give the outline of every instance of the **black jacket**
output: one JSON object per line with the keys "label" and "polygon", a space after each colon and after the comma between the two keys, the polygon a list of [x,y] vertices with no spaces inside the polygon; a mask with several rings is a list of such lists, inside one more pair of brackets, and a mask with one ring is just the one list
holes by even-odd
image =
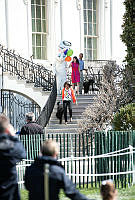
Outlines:
{"label": "black jacket", "polygon": [[23,135],[25,135],[30,134],[28,135],[35,134],[43,134],[43,127],[39,125],[35,122],[30,122],[28,123],[22,127],[20,134]]}
{"label": "black jacket", "polygon": [[6,134],[0,134],[0,200],[19,200],[20,198],[18,189],[17,178],[16,167],[16,163],[20,161],[24,158],[25,158],[25,152],[23,147],[20,141],[16,137],[10,136]]}
{"label": "black jacket", "polygon": [[44,164],[49,164],[49,200],[59,200],[59,195],[60,189],[64,189],[66,196],[74,200],[88,200],[84,195],[80,194],[78,190],[77,191],[74,185],[71,181],[66,175],[64,169],[60,163],[55,159],[51,157],[43,156],[36,159],[34,163],[29,167],[26,169],[25,178],[25,184],[26,188],[29,192],[29,200],[35,200],[39,199],[40,200],[45,200],[44,195]]}

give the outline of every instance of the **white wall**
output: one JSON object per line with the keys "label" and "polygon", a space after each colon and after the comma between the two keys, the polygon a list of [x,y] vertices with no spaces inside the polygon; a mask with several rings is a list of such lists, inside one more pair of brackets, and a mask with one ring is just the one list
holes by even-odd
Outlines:
{"label": "white wall", "polygon": [[0,0],[0,43],[4,45],[5,46],[7,46],[6,33],[6,25],[5,21],[6,23],[5,14],[5,0]]}
{"label": "white wall", "polygon": [[80,52],[80,31],[79,14],[79,10],[77,10],[76,0],[63,0],[63,39],[66,40],[70,41],[72,44],[72,48],[74,52],[74,55],[78,56]]}
{"label": "white wall", "polygon": [[123,4],[124,0],[100,0],[98,4],[98,24],[99,22],[98,29],[98,59],[104,60],[102,59],[109,60],[115,60],[119,63],[124,59],[125,55],[125,47],[120,38],[120,34],[122,33],[122,29],[121,26],[123,22],[123,17],[125,10],[124,6]]}
{"label": "white wall", "polygon": [[121,32],[122,34],[122,30],[121,26],[123,23],[123,17],[125,10],[125,8],[123,4],[124,0],[112,0],[112,19],[113,17],[112,26],[112,40],[113,38],[112,47],[112,58],[113,60],[117,60],[118,64],[119,63],[123,61],[126,54],[126,51],[125,53],[126,48],[124,44],[121,40],[120,37]]}
{"label": "white wall", "polygon": [[16,51],[20,53],[27,58],[29,57],[28,47],[29,41],[28,43],[27,19],[27,6],[24,2],[23,0],[16,0],[12,1],[10,0],[6,0],[6,5],[7,7],[6,11],[6,15],[8,12],[7,21],[7,28],[8,34],[7,32],[8,38],[8,48],[11,49],[15,49]]}
{"label": "white wall", "polygon": [[[31,10],[31,6],[30,4],[31,0],[0,0],[0,30],[2,30],[0,36],[0,42],[6,46],[10,49],[14,49],[24,57],[29,58],[32,54],[32,43]],[[124,59],[125,53],[125,48],[123,44],[120,39],[120,35],[122,31],[121,27],[122,23],[122,17],[124,13],[124,8],[123,1],[125,0],[97,0],[98,2],[98,55],[97,59],[111,59],[120,61]],[[72,44],[72,48],[74,52],[74,55],[78,55],[83,49],[83,10],[81,10],[82,17],[79,16],[79,11],[77,8],[77,0],[62,0],[62,8],[63,36],[63,40],[69,40]],[[50,69],[50,63],[54,63],[56,55],[57,55],[58,45],[61,39],[61,32],[60,5],[60,0],[47,0],[47,4],[48,14],[47,16],[48,20],[47,51],[48,61],[33,60],[38,63],[42,63]],[[112,1],[112,35],[110,31],[111,29],[110,20],[110,2]],[[81,8],[83,8],[83,0],[81,0]],[[5,4],[8,11],[5,14]],[[6,35],[6,22],[7,24],[7,29],[8,33]],[[82,28],[80,34],[80,23]],[[81,22],[79,21],[81,17]],[[110,41],[112,37],[112,42]]]}

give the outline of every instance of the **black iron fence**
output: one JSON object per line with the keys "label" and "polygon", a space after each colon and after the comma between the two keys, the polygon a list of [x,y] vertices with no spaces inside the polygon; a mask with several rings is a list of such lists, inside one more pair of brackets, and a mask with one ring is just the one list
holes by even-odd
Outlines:
{"label": "black iron fence", "polygon": [[0,62],[0,67],[2,67],[2,71],[4,72],[8,72],[10,75],[15,76],[19,79],[22,80],[26,80],[27,83],[33,83],[35,87],[43,87],[43,90],[46,91],[51,91],[53,84],[55,75],[54,77],[53,72],[47,69],[43,66],[38,64],[33,63],[33,61],[30,61],[24,58],[19,55],[16,54],[12,51],[7,50],[9,49],[4,49],[4,48],[1,44],[0,46],[0,57],[2,60],[2,62]]}
{"label": "black iron fence", "polygon": [[26,123],[25,117],[26,113],[31,112],[33,112],[35,114],[35,118],[37,119],[41,111],[41,109],[39,105],[33,101],[28,99],[23,96],[18,94],[11,91],[6,91],[2,90],[1,93],[1,100],[2,112],[6,114],[9,118],[11,123],[15,129],[16,131],[20,131],[22,126]]}
{"label": "black iron fence", "polygon": [[[0,66],[2,70],[2,80],[3,78],[4,72],[8,72],[11,76],[15,76],[17,79],[22,80],[26,80],[26,83],[33,83],[35,88],[36,87],[42,87],[44,92],[45,91],[51,91],[51,93],[48,99],[46,104],[43,109],[41,113],[40,112],[40,107],[34,102],[27,99],[20,95],[20,96],[10,91],[6,91],[2,90],[1,95],[1,100],[2,112],[6,112],[5,113],[10,119],[12,124],[16,130],[20,130],[20,129],[25,122],[25,116],[26,112],[30,112],[30,111],[35,113],[37,119],[37,123],[41,124],[44,128],[46,126],[50,118],[56,99],[57,95],[56,80],[55,76],[52,71],[51,71],[47,69],[43,66],[38,64],[33,63],[33,61],[30,61],[14,53],[14,51],[10,51],[6,49],[1,45],[0,46]],[[3,85],[3,81],[2,84],[0,85]],[[23,98],[23,100],[20,99]]]}

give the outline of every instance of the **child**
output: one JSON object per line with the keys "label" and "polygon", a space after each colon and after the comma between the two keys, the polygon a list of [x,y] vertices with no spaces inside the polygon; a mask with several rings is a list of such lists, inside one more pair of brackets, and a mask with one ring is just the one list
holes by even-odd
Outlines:
{"label": "child", "polygon": [[62,93],[63,107],[64,111],[65,125],[67,125],[67,107],[69,108],[70,120],[71,122],[72,120],[72,104],[71,100],[73,99],[73,103],[76,103],[76,97],[75,97],[73,89],[69,86],[72,86],[67,82],[64,83],[64,89],[63,87]]}

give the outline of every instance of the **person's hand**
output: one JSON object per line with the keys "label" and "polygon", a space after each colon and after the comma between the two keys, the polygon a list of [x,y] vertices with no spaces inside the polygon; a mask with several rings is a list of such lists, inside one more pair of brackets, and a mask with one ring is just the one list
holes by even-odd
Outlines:
{"label": "person's hand", "polygon": [[15,131],[12,125],[10,124],[9,124],[6,130],[6,132],[8,135],[15,136]]}

